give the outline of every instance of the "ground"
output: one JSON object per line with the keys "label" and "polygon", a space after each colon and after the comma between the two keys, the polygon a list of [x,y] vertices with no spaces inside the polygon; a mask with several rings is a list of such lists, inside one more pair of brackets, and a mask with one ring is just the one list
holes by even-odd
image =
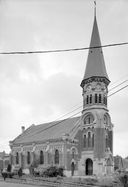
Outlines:
{"label": "ground", "polygon": [[[33,185],[21,184],[15,183],[11,183],[4,181],[0,181],[0,187],[33,187]],[[34,184],[34,187],[38,187],[40,186],[35,186]]]}
{"label": "ground", "polygon": [[[87,185],[91,185],[95,187],[95,186],[106,187],[122,187],[124,186],[121,179],[121,175],[114,174],[110,176],[95,177],[93,176],[88,177],[86,176],[81,178],[79,177],[72,177],[68,178],[64,177],[65,178],[61,177],[47,178],[28,176],[22,176],[20,179],[18,176],[14,178],[11,179],[7,178],[5,182],[1,176],[0,179],[0,187],[7,187],[5,186],[14,187],[29,187],[36,186],[34,187],[40,186],[55,187],[59,187],[59,186],[63,187],[64,186],[69,187],[79,186],[84,187]],[[123,178],[123,175],[122,176]]]}

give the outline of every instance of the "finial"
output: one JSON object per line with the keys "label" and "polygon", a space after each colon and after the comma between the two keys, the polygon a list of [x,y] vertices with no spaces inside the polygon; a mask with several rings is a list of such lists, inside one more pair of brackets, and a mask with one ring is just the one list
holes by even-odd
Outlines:
{"label": "finial", "polygon": [[94,0],[94,15],[96,18],[96,0]]}

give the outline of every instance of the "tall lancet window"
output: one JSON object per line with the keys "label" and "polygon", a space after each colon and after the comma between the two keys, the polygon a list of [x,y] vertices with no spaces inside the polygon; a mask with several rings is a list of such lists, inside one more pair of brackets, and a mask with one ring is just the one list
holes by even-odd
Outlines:
{"label": "tall lancet window", "polygon": [[91,147],[91,132],[88,132],[88,147]]}
{"label": "tall lancet window", "polygon": [[72,150],[72,157],[74,160],[76,152],[75,148],[74,147]]}
{"label": "tall lancet window", "polygon": [[84,135],[83,140],[83,147],[86,148],[86,144],[87,140],[86,139],[86,135]]}
{"label": "tall lancet window", "polygon": [[17,151],[16,156],[16,164],[19,164],[19,153]]}
{"label": "tall lancet window", "polygon": [[55,151],[55,164],[59,164],[59,150],[57,148]]}
{"label": "tall lancet window", "polygon": [[106,98],[106,106],[107,104],[107,96]]}
{"label": "tall lancet window", "polygon": [[44,156],[43,151],[40,151],[40,164],[44,164]]}
{"label": "tall lancet window", "polygon": [[87,95],[86,102],[88,105],[89,101],[89,96]]}
{"label": "tall lancet window", "polygon": [[108,148],[108,136],[106,134],[106,148]]}
{"label": "tall lancet window", "polygon": [[30,164],[31,159],[30,152],[27,152],[27,164]]}
{"label": "tall lancet window", "polygon": [[106,99],[105,94],[103,98],[103,102],[106,106]]}
{"label": "tall lancet window", "polygon": [[94,147],[94,133],[92,136],[92,147]]}

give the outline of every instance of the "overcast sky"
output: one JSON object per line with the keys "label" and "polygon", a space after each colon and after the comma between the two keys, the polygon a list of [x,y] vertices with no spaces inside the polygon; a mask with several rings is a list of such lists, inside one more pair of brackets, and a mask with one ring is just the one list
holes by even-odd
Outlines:
{"label": "overcast sky", "polygon": [[[0,55],[0,151],[10,151],[8,143],[21,133],[21,127],[23,124],[26,128],[35,123],[35,125],[55,120],[64,114],[71,111],[77,107],[81,105],[82,99],[82,90],[80,86],[84,73],[88,51],[76,51],[71,52],[49,54],[9,55]],[[43,50],[48,50],[72,48],[87,47],[89,46],[93,23],[94,15],[94,5],[93,0],[0,0],[0,51],[20,51]],[[128,0],[97,0],[97,19],[102,45],[114,43],[128,42]],[[118,154],[124,157],[128,155],[128,87],[108,99],[108,106],[114,127],[114,155]],[[103,50],[107,71],[111,82],[110,89],[123,81],[128,79],[128,45],[105,48]],[[128,82],[126,82],[121,86],[125,86]],[[116,91],[119,88],[112,91]]]}

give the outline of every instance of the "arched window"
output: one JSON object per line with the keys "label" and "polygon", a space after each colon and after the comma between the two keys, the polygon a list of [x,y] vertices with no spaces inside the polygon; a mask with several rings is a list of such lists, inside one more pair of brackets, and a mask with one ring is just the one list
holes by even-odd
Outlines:
{"label": "arched window", "polygon": [[92,102],[92,95],[90,95],[90,105]]}
{"label": "arched window", "polygon": [[75,148],[72,148],[72,158],[74,159],[75,158],[75,154],[76,152]]}
{"label": "arched window", "polygon": [[107,97],[105,97],[105,103],[107,106]]}
{"label": "arched window", "polygon": [[19,153],[17,151],[16,156],[16,164],[19,164]]}
{"label": "arched window", "polygon": [[87,95],[86,102],[88,105],[89,101],[89,96]]}
{"label": "arched window", "polygon": [[88,147],[91,147],[91,132],[88,132]]}
{"label": "arched window", "polygon": [[83,140],[83,147],[86,148],[86,135],[84,135]]}
{"label": "arched window", "polygon": [[43,151],[40,151],[40,164],[44,164],[44,156]]}
{"label": "arched window", "polygon": [[93,123],[94,119],[92,115],[90,114],[86,116],[84,120],[84,124],[89,124]]}
{"label": "arched window", "polygon": [[92,147],[94,147],[94,133],[92,136]]}
{"label": "arched window", "polygon": [[55,153],[55,164],[59,164],[59,152],[56,148]]}
{"label": "arched window", "polygon": [[108,118],[105,114],[104,117],[104,124],[106,124],[107,126],[108,122]]}
{"label": "arched window", "polygon": [[103,102],[106,106],[106,97],[104,95],[103,100]]}
{"label": "arched window", "polygon": [[27,164],[30,164],[30,158],[31,160],[30,153],[30,152],[27,152]]}
{"label": "arched window", "polygon": [[108,148],[108,137],[106,135],[106,148]]}
{"label": "arched window", "polygon": [[95,94],[95,103],[97,103],[97,94]]}
{"label": "arched window", "polygon": [[101,103],[101,94],[99,94],[99,103]]}

